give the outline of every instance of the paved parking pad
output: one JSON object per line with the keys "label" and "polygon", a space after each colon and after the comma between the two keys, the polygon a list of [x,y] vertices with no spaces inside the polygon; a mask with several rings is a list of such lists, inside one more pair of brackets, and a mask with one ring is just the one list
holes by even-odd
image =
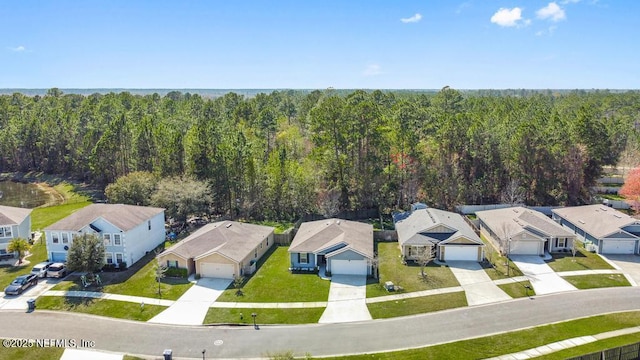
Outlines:
{"label": "paved parking pad", "polygon": [[232,280],[228,279],[202,278],[188,290],[171,306],[153,318],[148,322],[156,323],[186,325],[201,325],[210,307],[228,286],[231,284]]}
{"label": "paved parking pad", "polygon": [[567,291],[577,290],[574,286],[569,283],[552,270],[540,256],[512,255],[510,258],[529,280],[537,295],[549,294]]}
{"label": "paved parking pad", "polygon": [[[27,300],[31,299],[35,299],[39,296],[42,295],[58,283],[61,281],[58,279],[46,278],[48,279],[39,279],[38,284],[26,290],[20,295],[7,295],[1,292],[0,303],[0,309],[7,310],[28,310]],[[37,300],[36,305],[37,307]]]}
{"label": "paved parking pad", "polygon": [[634,255],[599,255],[603,258],[609,263],[616,268],[622,270],[625,274],[625,276],[632,286],[638,286],[640,283],[640,256]]}
{"label": "paved parking pad", "polygon": [[512,298],[498,287],[489,277],[479,263],[471,261],[448,261],[447,264],[464,290],[467,300],[468,306],[478,305],[509,300]]}
{"label": "paved parking pad", "polygon": [[332,275],[331,282],[327,306],[318,323],[336,323],[362,321],[372,319],[370,314],[366,305],[366,275]]}

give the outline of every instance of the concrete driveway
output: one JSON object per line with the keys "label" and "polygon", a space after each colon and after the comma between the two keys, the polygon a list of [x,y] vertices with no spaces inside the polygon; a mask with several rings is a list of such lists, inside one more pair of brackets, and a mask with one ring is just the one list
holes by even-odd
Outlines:
{"label": "concrete driveway", "polygon": [[625,274],[625,276],[633,286],[638,286],[640,283],[640,256],[634,255],[603,255],[599,255],[602,257],[609,263],[616,268],[623,271]]}
{"label": "concrete driveway", "polygon": [[553,271],[540,256],[512,255],[510,258],[529,280],[537,295],[549,294],[567,291],[578,290],[573,286]]}
{"label": "concrete driveway", "polygon": [[[6,295],[2,291],[0,299],[0,309],[7,310],[28,310],[27,300],[36,298],[44,293],[60,282],[60,279],[46,278],[40,278],[38,284],[26,290],[20,295]],[[37,308],[37,301],[36,306]]]}
{"label": "concrete driveway", "polygon": [[512,299],[511,297],[498,287],[489,277],[479,263],[471,261],[448,261],[447,264],[464,290],[467,300],[469,306],[484,304],[503,301]]}
{"label": "concrete driveway", "polygon": [[332,275],[331,282],[327,306],[318,323],[336,323],[362,321],[372,319],[366,304],[366,275]]}
{"label": "concrete driveway", "polygon": [[149,320],[149,322],[156,323],[186,325],[201,325],[211,305],[233,281],[229,279],[205,278],[201,278],[172,305],[164,311]]}

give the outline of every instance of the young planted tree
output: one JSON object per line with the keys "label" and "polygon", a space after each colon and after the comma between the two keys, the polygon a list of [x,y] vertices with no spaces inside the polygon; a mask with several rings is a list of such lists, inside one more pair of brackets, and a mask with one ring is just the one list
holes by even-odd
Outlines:
{"label": "young planted tree", "polygon": [[425,247],[419,254],[416,260],[420,267],[421,275],[422,279],[425,280],[426,278],[425,269],[428,264],[432,261],[433,261],[435,257],[433,251],[433,247]]}
{"label": "young planted tree", "polygon": [[74,238],[67,255],[67,265],[70,270],[84,272],[91,274],[100,271],[105,264],[105,249],[103,240],[98,236],[94,234],[83,234]]}
{"label": "young planted tree", "polygon": [[21,238],[14,238],[7,246],[7,252],[18,252],[18,264],[21,265],[25,256],[26,252],[30,250],[31,246],[25,239]]}
{"label": "young planted tree", "polygon": [[162,279],[166,278],[166,273],[168,269],[168,267],[161,263],[160,259],[159,258],[159,252],[156,252],[156,258],[157,262],[155,266],[154,265],[155,278],[158,285],[158,296],[161,297],[161,287]]}

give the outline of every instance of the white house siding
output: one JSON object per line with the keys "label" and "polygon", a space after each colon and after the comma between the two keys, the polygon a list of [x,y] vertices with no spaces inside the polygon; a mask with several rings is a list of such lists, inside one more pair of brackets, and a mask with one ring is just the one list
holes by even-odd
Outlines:
{"label": "white house siding", "polygon": [[141,259],[148,251],[153,251],[153,249],[165,241],[164,212],[161,212],[149,220],[151,223],[151,230],[148,229],[148,222],[146,221],[133,229],[125,233],[123,239],[125,258],[129,266]]}
{"label": "white house siding", "polygon": [[21,224],[15,225],[0,225],[1,226],[10,226],[12,235],[11,237],[6,237],[0,238],[0,249],[6,250],[9,242],[16,238],[22,238],[28,240],[30,239],[31,220],[30,215],[25,218]]}

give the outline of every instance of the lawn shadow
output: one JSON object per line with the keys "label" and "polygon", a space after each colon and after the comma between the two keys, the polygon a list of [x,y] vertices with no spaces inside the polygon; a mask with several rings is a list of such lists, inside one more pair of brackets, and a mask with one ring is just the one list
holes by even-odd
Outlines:
{"label": "lawn shadow", "polygon": [[87,307],[93,304],[97,299],[93,298],[85,297],[75,297],[65,296],[65,300],[64,302],[65,306],[66,306],[71,309],[74,309],[80,306],[84,306]]}

